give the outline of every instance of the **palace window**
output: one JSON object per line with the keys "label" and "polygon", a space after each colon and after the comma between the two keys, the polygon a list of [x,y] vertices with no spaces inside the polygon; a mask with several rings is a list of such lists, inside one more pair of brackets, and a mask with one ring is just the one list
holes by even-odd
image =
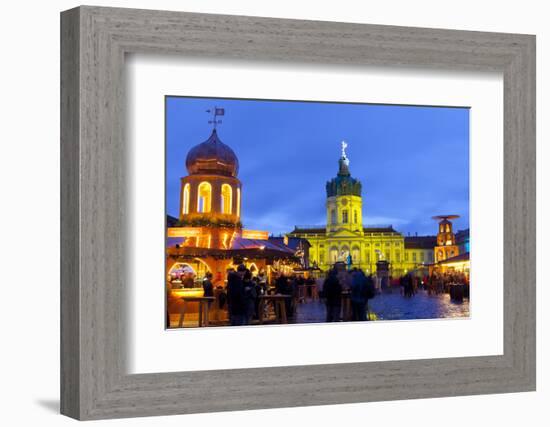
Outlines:
{"label": "palace window", "polygon": [[212,188],[210,183],[206,182],[199,183],[198,191],[197,212],[202,213],[207,213],[211,211],[211,198]]}
{"label": "palace window", "polygon": [[417,260],[417,253],[415,252],[413,252],[413,262],[416,262]]}
{"label": "palace window", "polygon": [[352,260],[354,264],[356,264],[360,263],[360,251],[358,247],[354,247],[352,250]]}
{"label": "palace window", "polygon": [[221,212],[224,214],[231,214],[232,212],[232,190],[231,186],[227,184],[223,184],[221,188]]}
{"label": "palace window", "polygon": [[331,224],[336,224],[337,220],[336,219],[336,213],[335,209],[331,209],[330,214],[330,220]]}
{"label": "palace window", "polygon": [[190,192],[190,184],[188,183],[184,185],[183,196],[183,202],[182,213],[184,214],[188,214],[189,212]]}
{"label": "palace window", "polygon": [[395,254],[395,258],[396,262],[399,262],[397,263],[401,262],[400,251],[396,251]]}
{"label": "palace window", "polygon": [[425,259],[424,252],[421,252],[420,255],[420,260],[423,262]]}
{"label": "palace window", "polygon": [[241,195],[240,188],[237,188],[237,195],[236,212],[238,218],[240,215],[240,197]]}
{"label": "palace window", "polygon": [[334,247],[330,249],[330,259],[331,263],[335,263],[338,259],[338,249]]}
{"label": "palace window", "polygon": [[357,224],[358,222],[358,214],[356,210],[354,212],[354,223]]}
{"label": "palace window", "polygon": [[409,260],[409,256],[408,252],[405,252],[404,258],[406,262],[407,261]]}
{"label": "palace window", "polygon": [[348,223],[348,211],[347,209],[342,211],[342,222],[344,223]]}

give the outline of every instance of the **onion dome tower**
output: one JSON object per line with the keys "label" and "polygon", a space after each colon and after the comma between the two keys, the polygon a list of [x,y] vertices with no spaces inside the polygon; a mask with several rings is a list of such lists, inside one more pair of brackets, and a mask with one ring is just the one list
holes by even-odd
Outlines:
{"label": "onion dome tower", "polygon": [[240,232],[242,227],[240,222],[241,208],[241,183],[237,177],[239,166],[238,158],[232,149],[221,141],[216,130],[216,115],[224,115],[224,110],[216,107],[213,121],[214,125],[211,135],[207,140],[195,146],[188,152],[185,163],[188,175],[181,178],[180,209],[180,225],[188,227],[201,227],[200,233],[201,237],[196,239],[194,246],[216,248],[228,248],[228,242],[227,236]]}
{"label": "onion dome tower", "polygon": [[220,140],[216,129],[214,128],[209,138],[204,142],[193,147],[188,153],[186,160],[186,166],[187,170],[190,175],[205,174],[209,174],[236,177],[238,173],[239,163],[234,151]]}
{"label": "onion dome tower", "polygon": [[349,170],[349,161],[345,151],[347,144],[344,140],[342,143],[342,154],[339,160],[339,169],[336,177],[326,183],[327,200],[327,233],[334,232],[343,229],[357,233],[363,234],[362,213],[362,195],[361,197],[362,186],[360,181],[352,177]]}

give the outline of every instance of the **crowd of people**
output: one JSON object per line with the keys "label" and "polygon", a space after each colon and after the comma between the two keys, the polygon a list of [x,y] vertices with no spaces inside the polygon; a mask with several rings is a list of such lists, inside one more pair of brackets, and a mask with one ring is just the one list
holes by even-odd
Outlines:
{"label": "crowd of people", "polygon": [[394,279],[390,279],[393,285],[400,285],[403,295],[406,297],[411,297],[415,295],[420,288],[427,291],[429,295],[437,295],[447,293],[449,293],[450,287],[454,285],[464,285],[467,287],[469,284],[469,277],[465,273],[456,271],[442,273],[438,272],[434,272],[430,275],[418,276],[411,273],[406,274],[398,279],[397,284]]}
{"label": "crowd of people", "polygon": [[252,322],[252,318],[258,318],[259,300],[260,295],[265,294],[267,290],[267,283],[264,272],[260,272],[257,276],[253,277],[251,272],[244,264],[240,264],[235,270],[229,270],[227,277],[227,282],[226,293],[230,324],[233,326],[248,325]]}
{"label": "crowd of people", "polygon": [[455,285],[469,285],[469,277],[465,274],[461,272],[452,271],[454,272],[437,273],[437,272],[428,277],[425,282],[425,288],[429,294],[436,294],[449,293],[450,286]]}
{"label": "crowd of people", "polygon": [[[234,270],[229,271],[227,277],[226,296],[230,322],[231,326],[248,325],[260,317],[260,296],[269,293],[289,296],[285,301],[286,316],[291,322],[296,314],[296,307],[300,300],[301,293],[305,289],[318,288],[318,295],[325,301],[326,309],[326,322],[333,322],[342,320],[342,307],[344,298],[350,298],[352,320],[359,321],[367,320],[368,300],[375,296],[375,289],[373,275],[367,275],[359,269],[355,269],[348,271],[340,271],[335,268],[328,272],[325,279],[317,282],[313,277],[305,277],[298,275],[273,274],[270,287],[262,271],[255,278],[247,267],[241,264]],[[207,288],[212,289],[209,281],[205,280]]]}
{"label": "crowd of people", "polygon": [[269,283],[264,272],[260,271],[257,275],[253,276],[250,270],[242,264],[228,272],[225,293],[230,323],[232,326],[241,325],[250,325],[252,321],[260,318],[260,297],[269,293],[289,296],[290,298],[285,299],[285,309],[287,318],[292,320],[296,312],[296,306],[298,299],[298,289],[303,285],[314,285],[316,281],[312,278],[307,278],[297,275],[273,274]]}
{"label": "crowd of people", "polygon": [[332,268],[328,273],[323,285],[320,295],[325,299],[326,309],[326,322],[333,322],[341,320],[342,306],[344,296],[350,298],[352,313],[352,320],[357,321],[362,321],[367,320],[368,300],[375,296],[375,289],[373,275],[366,275],[362,270],[355,268],[349,271],[341,271],[336,268]]}
{"label": "crowd of people", "polygon": [[[247,325],[260,318],[260,296],[270,294],[276,294],[290,296],[285,299],[286,316],[291,322],[296,314],[296,307],[304,298],[304,291],[313,293],[312,287],[316,289],[315,294],[323,300],[326,308],[326,322],[334,322],[342,320],[364,321],[368,319],[368,301],[375,297],[378,290],[384,290],[384,286],[380,286],[381,281],[371,274],[366,274],[357,267],[349,270],[333,267],[322,280],[295,274],[289,275],[272,273],[270,283],[262,270],[256,276],[242,263],[234,269],[228,270],[226,287],[218,286],[219,291],[217,295],[221,307],[227,304],[230,324],[234,326]],[[431,275],[422,277],[409,273],[397,278],[387,277],[387,288],[399,286],[403,295],[408,298],[413,297],[421,288],[431,294],[449,293],[449,287],[455,284],[468,285],[468,276],[459,272],[450,272],[443,274],[435,272]],[[206,273],[203,283],[204,296],[215,296],[211,273]],[[347,297],[351,306],[351,318],[342,319],[343,312],[342,307]]]}

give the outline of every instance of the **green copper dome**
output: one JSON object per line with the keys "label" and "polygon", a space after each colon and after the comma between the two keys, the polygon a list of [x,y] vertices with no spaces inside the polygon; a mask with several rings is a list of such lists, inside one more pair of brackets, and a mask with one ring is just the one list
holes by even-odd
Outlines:
{"label": "green copper dome", "polygon": [[362,187],[361,182],[351,176],[349,170],[349,160],[343,155],[339,160],[339,170],[337,176],[331,180],[327,182],[326,187],[327,197],[331,197],[345,195],[350,195],[361,196]]}

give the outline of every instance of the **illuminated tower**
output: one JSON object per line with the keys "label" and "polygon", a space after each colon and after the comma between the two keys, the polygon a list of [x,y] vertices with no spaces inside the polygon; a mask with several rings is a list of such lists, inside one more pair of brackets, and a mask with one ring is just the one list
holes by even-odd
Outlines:
{"label": "illuminated tower", "polygon": [[339,160],[339,169],[336,177],[326,183],[327,200],[326,204],[327,212],[327,222],[326,229],[327,235],[340,230],[345,230],[353,232],[353,234],[363,235],[362,212],[362,200],[361,193],[362,187],[360,182],[351,176],[349,169],[349,160],[346,155],[345,151],[347,144],[343,140],[342,145],[342,154]]}
{"label": "illuminated tower", "polygon": [[435,259],[435,263],[459,255],[459,251],[453,231],[452,226],[451,219],[459,218],[459,215],[440,215],[432,217],[432,218],[439,221],[439,225],[437,237],[437,245],[434,249]]}
{"label": "illuminated tower", "polygon": [[182,226],[195,228],[194,237],[187,238],[186,245],[213,248],[228,248],[232,237],[241,231],[240,217],[241,213],[241,183],[237,177],[239,166],[238,160],[232,149],[221,141],[216,131],[216,116],[224,113],[224,109],[214,109],[214,125],[211,135],[206,141],[192,148],[188,153],[186,159],[187,176],[181,178],[180,209],[179,219]]}

